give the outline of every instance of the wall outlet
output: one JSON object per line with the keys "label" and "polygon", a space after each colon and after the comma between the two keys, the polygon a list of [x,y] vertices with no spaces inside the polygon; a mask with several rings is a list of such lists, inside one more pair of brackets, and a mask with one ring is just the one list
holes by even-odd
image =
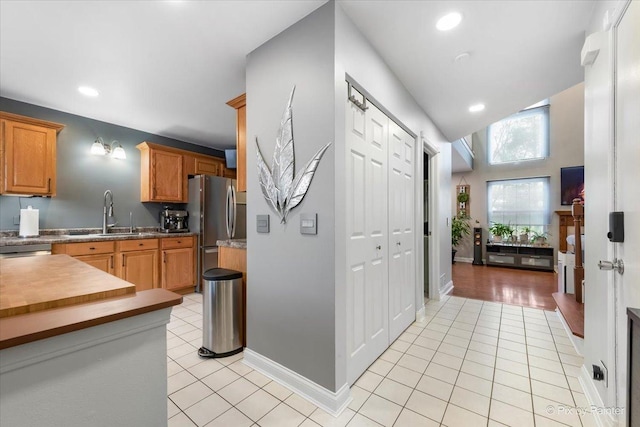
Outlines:
{"label": "wall outlet", "polygon": [[597,365],[596,364],[592,365],[593,371],[593,379],[597,381],[604,381],[605,387],[608,387],[608,371],[603,361],[600,361],[601,366]]}
{"label": "wall outlet", "polygon": [[17,216],[13,216],[13,225],[19,225],[20,223],[20,217],[19,215]]}

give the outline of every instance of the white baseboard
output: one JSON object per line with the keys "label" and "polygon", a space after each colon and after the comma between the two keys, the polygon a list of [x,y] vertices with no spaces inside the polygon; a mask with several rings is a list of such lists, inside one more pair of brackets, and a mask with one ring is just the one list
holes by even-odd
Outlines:
{"label": "white baseboard", "polygon": [[319,385],[286,367],[283,366],[248,348],[245,348],[243,363],[272,379],[291,390],[320,408],[336,417],[340,415],[347,407],[351,401],[350,388],[346,382],[338,391],[333,392]]}
{"label": "white baseboard", "polygon": [[[584,364],[581,369],[581,373],[579,380],[586,397],[591,407],[604,408],[605,406],[595,386],[595,384],[587,367]],[[614,427],[618,426],[617,421],[609,415],[605,413],[607,411],[595,411],[591,410],[598,427]]]}
{"label": "white baseboard", "polygon": [[424,303],[417,312],[416,310],[416,321],[418,321],[424,319],[426,313]]}
{"label": "white baseboard", "polygon": [[454,287],[453,282],[451,279],[444,287],[439,290],[440,295],[440,299],[452,291]]}
{"label": "white baseboard", "polygon": [[473,261],[473,258],[463,257],[455,257],[455,262],[470,263],[474,262]]}
{"label": "white baseboard", "polygon": [[584,353],[584,340],[581,338],[574,335],[565,320],[560,310],[557,307],[555,311],[565,330],[577,353],[582,356]]}

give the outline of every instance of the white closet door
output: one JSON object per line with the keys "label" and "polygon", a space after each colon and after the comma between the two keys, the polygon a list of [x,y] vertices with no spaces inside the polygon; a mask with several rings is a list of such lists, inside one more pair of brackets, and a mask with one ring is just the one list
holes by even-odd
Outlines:
{"label": "white closet door", "polygon": [[414,139],[394,122],[389,119],[389,245],[391,253],[389,264],[389,338],[392,343],[415,319],[415,265],[414,234]]}
{"label": "white closet door", "polygon": [[388,118],[371,104],[365,113],[347,100],[346,117],[346,144],[347,148],[346,171],[346,224],[347,240],[347,333],[348,380],[351,385],[389,345],[388,317],[388,237],[387,196]]}

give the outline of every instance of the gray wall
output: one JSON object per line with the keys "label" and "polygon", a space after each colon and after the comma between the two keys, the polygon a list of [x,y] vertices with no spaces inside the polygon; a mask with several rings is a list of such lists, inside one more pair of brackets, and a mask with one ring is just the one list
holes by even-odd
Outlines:
{"label": "gray wall", "polygon": [[[441,202],[438,206],[447,213],[439,219],[445,229],[450,201],[450,167],[449,144],[372,47],[335,2],[329,2],[250,54],[247,63],[247,118],[248,246],[247,346],[252,350],[298,373],[329,390],[336,391],[346,383],[346,312],[344,202],[344,121],[346,98],[345,74],[349,74],[375,97],[377,101],[417,135],[422,134],[434,145],[441,146],[442,160],[438,174],[442,175],[447,191],[440,191]],[[280,224],[265,202],[257,180],[255,137],[259,139],[261,151],[270,165],[281,115],[293,84],[297,89],[293,104],[293,130],[298,169],[326,142],[335,141],[322,160],[304,202],[290,215],[288,225]],[[318,236],[302,236],[299,232],[299,213],[318,213]],[[256,214],[271,214],[271,234],[258,234],[253,225]],[[450,281],[451,265],[445,259],[443,273]],[[437,244],[449,253],[450,241],[445,239]]]}
{"label": "gray wall", "polygon": [[[550,200],[551,218],[549,244],[558,249],[558,231],[559,217],[552,212],[558,210],[570,210],[570,206],[562,206],[560,200],[560,168],[564,167],[584,165],[584,84],[580,83],[550,98],[549,122],[550,128],[550,150],[548,159],[501,165],[489,165],[487,158],[487,129],[485,128],[473,134],[473,144],[475,156],[473,171],[453,174],[450,190],[452,195],[451,209],[455,215],[455,187],[464,178],[471,187],[470,203],[471,221],[472,226],[478,226],[475,221],[479,221],[482,228],[484,242],[489,235],[487,219],[487,181],[494,180],[543,176],[550,176]],[[458,248],[457,257],[473,258],[472,236],[467,236]]]}
{"label": "gray wall", "polygon": [[[256,173],[256,136],[266,162],[270,167],[281,116],[292,87],[297,86],[293,102],[293,132],[295,145],[296,173],[325,143],[335,140],[333,99],[334,33],[333,3],[329,3],[252,52],[247,57],[247,206],[248,237],[247,346],[252,350],[296,372],[330,390],[335,390],[334,337],[335,331],[334,270],[334,145],[327,151],[320,163],[305,199],[289,216],[287,224],[281,224],[262,196]],[[318,213],[318,234],[314,236],[299,234],[300,213]],[[257,234],[254,223],[257,214],[270,214],[272,231],[268,234]]]}
{"label": "gray wall", "polygon": [[[0,230],[18,230],[19,226],[14,224],[13,217],[18,216],[20,207],[30,205],[40,210],[40,229],[65,228],[99,228],[102,224],[103,193],[108,189],[112,190],[114,197],[114,212],[119,225],[129,226],[129,212],[133,212],[135,226],[158,226],[161,203],[140,203],[140,151],[134,147],[141,142],[146,141],[224,158],[224,152],[152,134],[5,98],[0,98],[0,110],[64,124],[65,128],[57,136],[57,195],[53,198],[22,198],[11,196],[0,196]],[[107,143],[117,139],[126,150],[127,160],[113,160],[108,156],[96,156],[89,153],[91,145],[99,135]]]}

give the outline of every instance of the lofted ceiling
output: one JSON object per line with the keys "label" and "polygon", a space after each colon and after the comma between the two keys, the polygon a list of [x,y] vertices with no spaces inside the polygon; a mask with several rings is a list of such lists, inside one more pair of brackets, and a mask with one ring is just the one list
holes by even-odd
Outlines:
{"label": "lofted ceiling", "polygon": [[[177,1],[0,1],[0,96],[215,148],[229,148],[235,144],[235,112],[224,103],[245,91],[245,55],[323,4],[325,0]],[[518,110],[576,84],[584,79],[579,58],[585,29],[595,2],[588,0],[457,1],[341,0],[337,1],[449,141],[460,138]],[[447,33],[434,29],[438,18],[453,9],[463,14],[462,24]],[[76,91],[83,84],[99,90],[100,96],[90,99]],[[481,113],[470,114],[467,107],[480,101],[487,106]]]}

